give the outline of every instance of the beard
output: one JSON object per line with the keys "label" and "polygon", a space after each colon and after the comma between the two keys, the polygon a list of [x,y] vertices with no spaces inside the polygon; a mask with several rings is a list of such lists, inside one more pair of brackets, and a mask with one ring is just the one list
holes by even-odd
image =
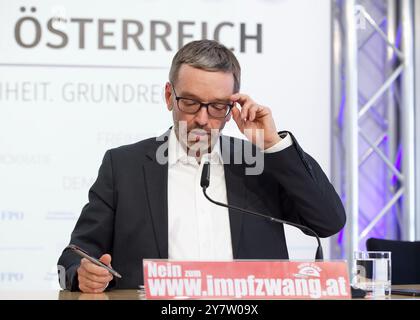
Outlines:
{"label": "beard", "polygon": [[198,157],[206,153],[210,153],[212,149],[220,135],[220,129],[213,129],[209,130],[205,128],[197,126],[188,129],[185,121],[180,121],[176,127],[177,135],[179,141],[186,151],[189,156]]}

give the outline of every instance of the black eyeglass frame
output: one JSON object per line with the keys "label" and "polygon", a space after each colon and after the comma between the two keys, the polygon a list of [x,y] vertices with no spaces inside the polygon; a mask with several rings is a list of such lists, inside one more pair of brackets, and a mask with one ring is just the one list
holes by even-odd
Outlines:
{"label": "black eyeglass frame", "polygon": [[[227,117],[230,113],[234,106],[232,103],[226,103],[214,102],[204,103],[200,101],[194,99],[178,96],[172,83],[171,82],[171,86],[173,90],[178,109],[183,112],[189,114],[194,114],[198,113],[200,109],[204,107],[206,108],[208,113],[211,117],[219,119],[223,119]],[[186,111],[182,109],[179,105],[179,100],[186,100],[194,102],[198,104],[199,104],[199,106],[196,111],[192,112]],[[215,116],[209,111],[214,109],[209,109],[211,106],[216,104],[219,105],[223,105],[224,107],[228,107],[228,109],[225,115],[220,117],[219,116]]]}

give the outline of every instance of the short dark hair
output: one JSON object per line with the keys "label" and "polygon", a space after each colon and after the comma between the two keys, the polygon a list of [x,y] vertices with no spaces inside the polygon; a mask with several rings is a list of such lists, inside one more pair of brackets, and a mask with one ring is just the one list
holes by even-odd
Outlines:
{"label": "short dark hair", "polygon": [[214,40],[199,40],[190,42],[183,46],[176,54],[173,58],[169,74],[169,79],[172,84],[175,84],[178,77],[179,69],[183,63],[196,68],[208,71],[213,71],[232,72],[234,79],[234,93],[239,92],[240,86],[241,69],[238,61],[234,54],[225,46]]}

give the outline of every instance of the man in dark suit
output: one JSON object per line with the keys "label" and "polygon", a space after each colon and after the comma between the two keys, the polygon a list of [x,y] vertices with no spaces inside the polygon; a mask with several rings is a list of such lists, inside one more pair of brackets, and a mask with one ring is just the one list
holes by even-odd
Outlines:
{"label": "man in dark suit", "polygon": [[[107,151],[95,182],[89,192],[89,203],[84,207],[71,237],[71,243],[81,247],[107,265],[111,265],[123,275],[122,279],[114,279],[108,271],[76,256],[72,251],[65,250],[57,263],[65,268],[66,288],[86,292],[101,292],[107,288],[136,288],[143,283],[142,260],[152,258],[192,260],[265,259],[288,259],[288,254],[282,225],[214,205],[205,199],[200,188],[199,181],[204,161],[212,162],[211,182],[207,192],[216,200],[307,226],[325,238],[338,232],[345,225],[345,213],[339,197],[316,161],[301,149],[291,133],[277,131],[270,109],[256,103],[247,95],[240,93],[240,66],[232,52],[215,41],[203,40],[189,43],[179,50],[173,59],[165,94],[168,111],[172,112],[174,124],[164,135]],[[248,141],[227,137],[220,134],[225,124],[232,118]]]}

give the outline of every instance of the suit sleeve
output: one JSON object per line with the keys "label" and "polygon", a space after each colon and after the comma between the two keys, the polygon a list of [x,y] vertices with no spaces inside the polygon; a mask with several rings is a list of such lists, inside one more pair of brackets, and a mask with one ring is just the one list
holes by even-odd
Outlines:
{"label": "suit sleeve", "polygon": [[318,163],[301,149],[295,138],[291,134],[294,144],[279,152],[264,154],[264,171],[272,175],[280,185],[279,202],[284,216],[281,218],[304,225],[314,230],[321,237],[328,237],[338,232],[344,227],[346,219],[345,212],[341,200]]}
{"label": "suit sleeve", "polygon": [[[99,170],[97,179],[89,191],[89,201],[83,208],[81,214],[71,235],[70,243],[79,246],[93,256],[98,258],[103,254],[108,253],[112,254],[111,250],[112,246],[114,219],[116,204],[116,200],[113,183],[113,175],[111,151],[106,151],[102,164]],[[78,290],[77,271],[81,258],[69,250],[64,250],[58,261],[58,265],[64,267],[65,271],[65,288],[74,291]],[[111,282],[109,288],[113,286]]]}

